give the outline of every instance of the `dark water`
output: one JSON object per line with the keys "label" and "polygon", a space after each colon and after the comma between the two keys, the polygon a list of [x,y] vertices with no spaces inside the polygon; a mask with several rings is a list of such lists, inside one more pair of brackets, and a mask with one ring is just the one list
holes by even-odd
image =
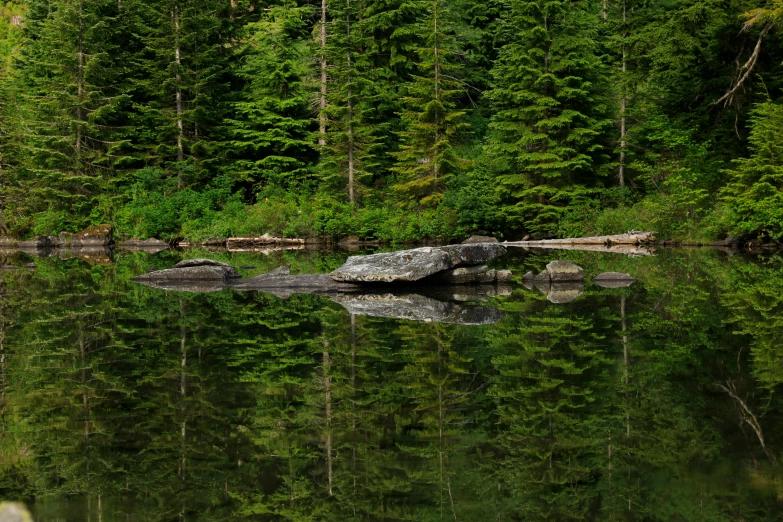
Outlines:
{"label": "dark water", "polygon": [[[513,269],[517,277],[558,257],[583,265],[589,277],[609,270],[631,272],[639,281],[627,289],[603,289],[590,283],[572,304],[551,304],[542,293],[515,285],[512,295],[489,298],[486,304],[507,313],[496,325],[469,326],[352,315],[326,297],[295,295],[288,298],[232,291],[203,294],[168,292],[132,284],[129,277],[175,263],[179,254],[117,253],[112,265],[89,264],[81,259],[36,259],[36,268],[0,272],[1,421],[0,490],[3,498],[25,500],[40,521],[411,520],[529,520],[780,521],[783,508],[783,400],[783,261],[780,256],[731,256],[721,252],[681,250],[646,258],[591,253],[513,254],[496,265]],[[324,272],[339,266],[346,255],[294,252],[283,254],[208,254],[258,274],[287,263],[294,272]],[[33,259],[15,256],[2,262],[21,266]],[[188,251],[186,257],[203,257],[205,252]]]}

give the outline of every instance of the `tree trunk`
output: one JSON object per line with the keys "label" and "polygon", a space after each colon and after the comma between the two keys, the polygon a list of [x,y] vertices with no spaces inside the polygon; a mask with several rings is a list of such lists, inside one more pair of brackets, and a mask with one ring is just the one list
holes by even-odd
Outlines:
{"label": "tree trunk", "polygon": [[320,95],[319,130],[319,145],[323,148],[326,144],[326,114],[325,110],[327,105],[327,72],[326,49],[326,33],[327,11],[327,5],[326,0],[321,0],[320,44],[321,53],[320,60]]}
{"label": "tree trunk", "polygon": [[77,117],[76,140],[75,147],[77,168],[80,168],[81,155],[81,151],[83,136],[82,122],[84,117],[82,103],[83,103],[84,83],[84,63],[83,40],[83,2],[80,2],[78,11],[79,15],[78,52],[77,81]]}
{"label": "tree trunk", "polygon": [[[440,82],[441,70],[439,40],[439,0],[433,0],[433,7],[434,28],[433,33],[434,43],[433,47],[434,55],[434,94],[436,102],[440,102]],[[432,189],[434,193],[437,188],[437,181],[439,176],[440,166],[438,156],[438,151],[440,135],[439,123],[439,116],[436,111],[435,115],[434,128],[435,132],[434,134],[435,144],[433,162],[433,172],[434,176]]]}
{"label": "tree trunk", "polygon": [[625,43],[625,39],[627,35],[625,28],[625,24],[627,20],[626,1],[623,1],[623,26],[622,64],[622,78],[621,117],[621,143],[619,173],[619,186],[625,187],[625,168],[627,139],[626,114],[627,102],[627,56]]}
{"label": "tree trunk", "polygon": [[347,27],[348,47],[346,55],[348,74],[348,164],[348,179],[349,203],[355,203],[355,179],[355,146],[354,137],[353,118],[352,77],[351,38],[350,0],[346,0],[347,10]]}
{"label": "tree trunk", "polygon": [[181,62],[180,35],[180,13],[179,4],[175,3],[173,9],[173,23],[175,34],[175,57],[176,69],[175,73],[176,87],[176,107],[177,129],[177,155],[178,189],[184,188],[182,168],[181,164],[184,160],[184,146],[183,97],[181,85],[181,74],[180,70]]}

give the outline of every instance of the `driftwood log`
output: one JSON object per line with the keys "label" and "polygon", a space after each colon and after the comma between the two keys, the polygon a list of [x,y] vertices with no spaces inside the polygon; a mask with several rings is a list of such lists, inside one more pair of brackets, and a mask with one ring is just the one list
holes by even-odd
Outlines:
{"label": "driftwood log", "polygon": [[538,248],[566,250],[596,251],[601,252],[617,253],[634,256],[648,256],[655,255],[650,247],[655,241],[654,234],[649,232],[630,232],[625,234],[604,236],[596,236],[580,238],[554,239],[530,241],[504,242],[503,245],[509,247]]}

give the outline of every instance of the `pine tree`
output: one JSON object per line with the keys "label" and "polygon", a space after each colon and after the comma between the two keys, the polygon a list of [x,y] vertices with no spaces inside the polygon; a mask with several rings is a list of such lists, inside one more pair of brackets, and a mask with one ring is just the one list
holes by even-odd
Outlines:
{"label": "pine tree", "polygon": [[239,73],[247,83],[242,99],[233,105],[233,117],[226,122],[229,139],[226,145],[231,163],[229,171],[234,179],[252,187],[256,191],[272,189],[289,189],[309,183],[312,179],[312,169],[317,161],[317,156],[310,99],[306,83],[309,65],[307,61],[311,48],[306,25],[307,10],[287,1],[283,5],[272,7],[262,20],[249,26],[251,36],[250,51]]}
{"label": "pine tree", "polygon": [[137,59],[136,65],[138,73],[136,101],[138,111],[136,141],[148,164],[160,165],[176,176],[178,187],[201,186],[210,180],[210,174],[203,163],[214,153],[215,145],[221,138],[222,121],[227,112],[233,78],[234,64],[237,49],[236,34],[238,22],[229,3],[216,0],[201,1],[187,0],[159,0],[153,3],[132,0],[134,14],[143,45],[142,53]]}
{"label": "pine tree", "polygon": [[366,51],[369,43],[361,24],[363,0],[344,0],[331,5],[332,21],[327,58],[330,64],[328,106],[325,112],[329,123],[325,146],[322,150],[321,167],[330,175],[340,180],[340,192],[347,192],[349,203],[356,203],[362,194],[367,192],[366,183],[378,164],[377,153],[379,146],[378,126],[367,120],[373,109],[373,103],[377,100],[376,85],[372,78],[373,68],[371,58]]}
{"label": "pine tree", "polygon": [[398,161],[394,169],[399,175],[399,182],[395,188],[400,192],[421,204],[437,204],[442,198],[445,185],[451,175],[458,171],[462,162],[454,152],[454,145],[467,125],[464,121],[465,112],[458,108],[454,99],[464,91],[453,58],[456,48],[453,36],[453,24],[446,2],[439,0],[433,0],[427,3],[424,20],[418,27],[422,40],[418,53],[417,71],[405,89],[406,95],[403,99],[405,107],[401,115],[406,128],[402,133],[403,143],[400,151],[394,154]]}
{"label": "pine tree", "polygon": [[29,3],[29,12],[25,24],[26,39],[24,49],[9,76],[6,91],[14,100],[14,108],[7,124],[8,134],[5,141],[13,168],[9,191],[13,192],[10,213],[14,215],[16,232],[23,233],[32,226],[35,233],[55,233],[65,227],[77,228],[86,225],[103,187],[112,179],[113,165],[120,158],[111,152],[118,142],[115,124],[127,99],[122,92],[124,82],[116,65],[117,43],[121,38],[117,33],[117,3],[111,0],[64,0],[57,2],[42,2],[34,0]]}
{"label": "pine tree", "polygon": [[505,42],[493,69],[494,87],[490,94],[495,111],[491,125],[492,135],[486,152],[500,164],[499,184],[509,205],[506,210],[510,222],[541,235],[552,234],[564,205],[585,195],[585,188],[595,183],[596,157],[601,149],[601,135],[608,123],[603,114],[601,65],[595,54],[594,29],[598,18],[590,13],[585,2],[549,2],[541,0],[511,0],[504,18],[502,31]]}

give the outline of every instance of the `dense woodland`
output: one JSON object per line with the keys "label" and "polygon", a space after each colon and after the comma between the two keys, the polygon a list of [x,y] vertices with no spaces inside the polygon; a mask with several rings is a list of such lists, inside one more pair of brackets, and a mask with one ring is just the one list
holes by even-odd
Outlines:
{"label": "dense woodland", "polygon": [[[755,259],[708,250],[679,251],[641,259],[571,252],[567,257],[596,273],[607,270],[632,271],[639,281],[630,288],[609,290],[590,285],[582,297],[569,305],[549,304],[543,294],[521,288],[490,303],[509,314],[493,326],[463,326],[352,316],[327,298],[307,294],[280,299],[262,293],[223,292],[203,294],[163,292],[129,283],[129,276],[179,260],[175,254],[119,253],[113,266],[90,266],[77,259],[38,258],[36,269],[0,272],[0,496],[34,502],[41,522],[70,518],[84,520],[255,520],[430,520],[780,521],[782,494],[783,416],[780,330],[783,326],[783,261],[780,256]],[[338,267],[345,256],[293,252],[279,255],[219,254],[234,265],[254,264],[261,273],[285,263],[301,273]],[[514,264],[515,272],[542,269],[551,258],[533,253]]]}
{"label": "dense woodland", "polygon": [[660,238],[783,237],[783,44],[782,0],[427,0],[16,0],[3,2],[0,23],[0,230],[18,237],[75,231],[91,224],[112,223],[119,236],[202,239],[269,232],[290,236],[349,235],[395,241],[490,232],[509,238],[562,236],[644,229],[656,231]]}

